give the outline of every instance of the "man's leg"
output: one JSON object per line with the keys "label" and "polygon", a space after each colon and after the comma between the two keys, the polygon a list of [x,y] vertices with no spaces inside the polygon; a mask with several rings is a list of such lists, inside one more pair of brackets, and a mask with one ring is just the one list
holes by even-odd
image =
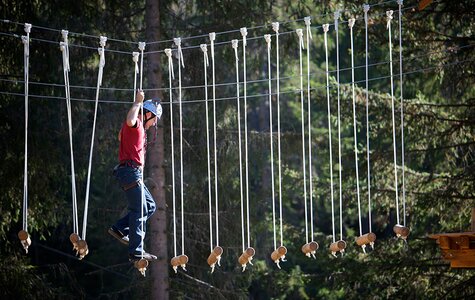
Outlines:
{"label": "man's leg", "polygon": [[153,197],[147,187],[144,184],[144,194],[146,202],[147,214],[146,213],[147,221],[156,210],[156,204]]}

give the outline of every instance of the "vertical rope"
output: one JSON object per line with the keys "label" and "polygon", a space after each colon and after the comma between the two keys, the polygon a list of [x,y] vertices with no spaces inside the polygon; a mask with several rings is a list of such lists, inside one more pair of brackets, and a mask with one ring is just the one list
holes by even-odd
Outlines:
{"label": "vertical rope", "polygon": [[367,178],[368,200],[368,216],[369,232],[372,232],[372,225],[371,202],[371,197],[370,164],[370,146],[369,123],[369,79],[368,75],[369,71],[368,56],[368,13],[370,6],[366,3],[363,7],[364,11],[365,29],[365,76],[366,74],[365,81],[366,85],[365,87],[366,109],[366,131],[367,153]]}
{"label": "vertical rope", "polygon": [[358,155],[357,140],[357,135],[356,112],[356,103],[355,86],[354,63],[354,54],[353,31],[353,27],[355,22],[355,18],[351,18],[348,23],[350,28],[351,56],[352,90],[353,114],[354,143],[355,165],[356,178],[357,196],[358,212],[359,228],[360,236],[363,236],[362,229],[361,204],[360,196],[359,179]]}
{"label": "vertical rope", "polygon": [[267,33],[264,37],[266,41],[267,45],[268,67],[268,86],[269,116],[270,138],[270,153],[271,179],[272,201],[273,223],[273,231],[274,245],[274,249],[277,249],[276,229],[275,218],[275,193],[274,186],[275,182],[274,177],[273,141],[273,133],[272,110],[272,96],[271,73],[271,35]]}
{"label": "vertical rope", "polygon": [[277,126],[278,154],[278,165],[279,187],[279,217],[280,223],[279,227],[280,231],[280,246],[283,246],[283,223],[282,200],[282,185],[281,162],[281,140],[280,117],[280,73],[279,75],[280,69],[279,40],[279,23],[275,21],[272,25],[273,29],[276,33],[276,66],[277,64],[276,73],[276,86],[277,108]]}
{"label": "vertical rope", "polygon": [[28,121],[29,101],[28,102],[29,93],[29,36],[31,29],[31,24],[25,23],[24,29],[26,33],[26,36],[22,36],[21,38],[24,45],[24,78],[25,86],[24,84],[25,92],[25,137],[24,172],[23,197],[23,222],[22,226],[24,231],[28,231]]}
{"label": "vertical rope", "polygon": [[335,224],[334,201],[333,178],[333,164],[332,153],[331,122],[331,118],[330,95],[329,86],[328,51],[328,46],[327,35],[329,28],[329,24],[323,24],[324,38],[325,49],[326,67],[326,83],[327,105],[328,131],[329,147],[329,152],[330,174],[330,182],[331,200],[332,222],[332,232],[333,242],[337,241],[336,240]]}
{"label": "vertical rope", "polygon": [[173,244],[174,250],[174,257],[178,256],[177,255],[177,241],[176,218],[176,200],[175,177],[175,166],[174,143],[174,136],[173,113],[173,107],[172,84],[172,79],[174,79],[174,75],[172,53],[172,49],[168,48],[164,50],[164,51],[168,58],[169,82],[169,92],[170,114],[170,124],[171,146],[171,152],[172,160],[171,158],[172,168],[172,192],[173,214],[173,236],[174,240]]}
{"label": "vertical rope", "polygon": [[89,198],[90,184],[92,164],[92,160],[94,141],[95,132],[97,116],[98,102],[99,95],[101,84],[102,86],[103,69],[105,65],[105,53],[104,48],[108,37],[100,36],[100,48],[98,48],[98,52],[100,56],[97,85],[96,90],[95,109],[93,123],[93,127],[91,139],[91,145],[90,149],[88,171],[87,180],[85,201],[84,212],[83,225],[82,236],[82,240],[86,240],[86,232],[88,213],[88,206]]}
{"label": "vertical rope", "polygon": [[176,44],[178,53],[178,68],[179,74],[178,76],[179,86],[178,90],[179,94],[179,113],[180,135],[180,177],[181,207],[181,223],[182,241],[181,239],[182,247],[182,255],[186,254],[185,253],[185,245],[184,238],[185,234],[184,227],[184,185],[183,162],[183,123],[182,100],[182,96],[181,73],[181,68],[184,68],[183,56],[181,46],[181,38],[174,38],[174,43]]}
{"label": "vertical rope", "polygon": [[247,85],[246,80],[247,82],[246,67],[246,47],[247,43],[246,38],[247,34],[247,30],[244,26],[240,31],[243,38],[243,87],[244,109],[245,145],[244,144],[245,154],[245,163],[246,197],[246,210],[247,218],[246,216],[247,224],[247,247],[251,247],[250,242],[250,218],[249,195],[249,183],[248,160],[248,139],[247,116]]}
{"label": "vertical rope", "polygon": [[78,220],[77,203],[76,186],[75,175],[74,154],[73,149],[72,126],[71,103],[70,93],[69,74],[70,69],[69,60],[68,33],[69,32],[65,30],[61,30],[64,42],[60,42],[60,49],[62,53],[63,63],[63,73],[65,84],[65,90],[67,111],[70,148],[71,168],[71,179],[73,220],[72,218],[73,226],[73,233],[78,233]]}
{"label": "vertical rope", "polygon": [[336,47],[337,69],[337,91],[338,113],[338,148],[339,170],[339,192],[340,226],[340,239],[343,240],[343,222],[342,217],[343,219],[342,212],[342,176],[341,153],[341,131],[340,122],[341,124],[340,117],[340,81],[339,74],[340,76],[339,59],[339,38],[338,23],[340,15],[340,11],[336,11],[334,14],[334,20],[336,35]]}
{"label": "vertical rope", "polygon": [[215,202],[216,216],[215,214],[216,222],[216,245],[219,246],[219,217],[218,194],[218,185],[217,152],[217,143],[216,130],[217,126],[216,119],[216,94],[215,71],[215,63],[214,46],[214,42],[216,38],[215,32],[209,33],[211,43],[211,49],[212,71],[212,77],[213,111],[213,120],[214,128],[213,126],[214,134],[214,171],[215,175],[214,179],[215,187]]}
{"label": "vertical rope", "polygon": [[243,253],[246,248],[244,216],[244,202],[243,185],[242,162],[242,158],[241,127],[241,122],[240,118],[241,114],[240,109],[240,102],[239,79],[239,68],[238,45],[238,39],[233,39],[232,42],[232,48],[234,49],[235,57],[236,81],[236,91],[237,113],[238,134],[239,164],[239,179],[240,189],[241,211],[241,220],[242,242],[242,247]]}
{"label": "vertical rope", "polygon": [[134,64],[134,88],[133,97],[133,101],[134,103],[136,99],[137,85],[137,74],[141,73],[140,72],[138,64],[139,54],[140,56],[139,52],[134,52],[132,53],[133,59],[132,57]]}
{"label": "vertical rope", "polygon": [[392,113],[393,138],[393,143],[394,165],[395,186],[396,202],[396,208],[397,224],[400,224],[399,209],[398,189],[397,174],[397,164],[396,139],[395,118],[394,95],[393,75],[392,56],[391,28],[391,21],[393,17],[393,11],[391,10],[386,12],[387,16],[387,27],[389,35],[389,39],[390,71],[391,93]]}
{"label": "vertical rope", "polygon": [[402,61],[403,63],[402,54],[402,10],[403,0],[398,0],[399,10],[399,51],[400,73],[400,90],[401,96],[400,103],[401,137],[401,150],[402,162],[401,160],[402,168],[402,192],[403,200],[402,198],[403,206],[403,225],[406,226],[406,200],[405,177],[405,172],[404,135],[404,117],[403,94],[403,66]]}
{"label": "vertical rope", "polygon": [[314,228],[313,205],[313,186],[312,155],[312,137],[311,130],[312,132],[311,113],[311,92],[310,69],[310,40],[312,39],[311,28],[311,17],[305,17],[304,19],[306,26],[306,32],[307,54],[307,99],[308,111],[307,115],[308,119],[308,142],[309,164],[309,199],[310,207],[309,205],[310,213],[310,240],[313,241],[314,239]]}
{"label": "vertical rope", "polygon": [[209,213],[210,235],[210,250],[213,251],[213,232],[212,213],[211,178],[210,156],[209,125],[208,101],[208,93],[207,72],[207,68],[209,65],[209,61],[207,51],[207,44],[201,44],[200,47],[203,53],[204,82],[205,103],[206,117],[206,129],[207,151],[207,161],[208,191]]}
{"label": "vertical rope", "polygon": [[305,233],[306,243],[309,244],[308,229],[308,218],[307,197],[307,191],[306,168],[306,157],[305,134],[305,125],[304,110],[305,110],[304,106],[303,83],[303,74],[302,53],[302,49],[304,49],[303,33],[303,29],[296,29],[296,32],[299,38],[299,65],[300,87],[301,111],[301,120],[302,142],[302,165],[304,193],[304,199],[305,221]]}
{"label": "vertical rope", "polygon": [[[144,208],[145,204],[144,185],[144,170],[145,164],[143,164],[142,168],[141,177],[141,228],[142,232],[141,237],[141,243],[143,246],[144,242],[144,236],[145,238],[144,231],[145,225]],[[145,46],[145,42],[139,42],[138,47],[140,51],[140,62],[141,60],[140,69],[140,89],[142,92],[143,74],[143,54]],[[144,113],[143,104],[142,102],[141,117],[142,123],[144,119]],[[144,140],[144,149],[142,150],[144,154],[144,161],[145,163],[145,146],[146,142]],[[147,136],[145,130],[145,124],[143,123],[145,139],[146,141]],[[144,247],[142,247],[141,256],[142,260],[143,259],[144,251]]]}

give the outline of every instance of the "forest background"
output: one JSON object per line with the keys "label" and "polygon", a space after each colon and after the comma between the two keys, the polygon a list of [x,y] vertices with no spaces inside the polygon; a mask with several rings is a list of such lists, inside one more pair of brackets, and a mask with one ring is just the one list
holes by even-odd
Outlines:
{"label": "forest background", "polygon": [[[407,243],[395,238],[391,228],[396,223],[388,40],[385,11],[393,9],[393,57],[399,177],[401,173],[398,5],[395,1],[370,1],[369,55],[369,102],[372,227],[378,238],[374,250],[366,254],[353,242],[359,233],[353,139],[350,44],[347,19],[357,17],[354,30],[357,132],[363,232],[368,231],[365,83],[365,41],[362,1],[97,1],[1,1],[0,34],[1,160],[0,177],[0,295],[2,299],[64,299],[266,299],[441,298],[466,299],[475,296],[475,274],[471,270],[451,269],[428,234],[469,230],[471,209],[475,204],[475,176],[474,1],[437,0],[420,12],[415,1],[404,1],[402,18],[406,216],[411,231]],[[107,229],[126,209],[125,197],[110,173],[117,161],[118,131],[133,98],[134,68],[131,55],[140,40],[147,42],[144,60],[144,89],[147,98],[159,96],[163,102],[164,113],[157,130],[151,129],[145,178],[160,207],[150,222],[146,243],[148,251],[160,255],[143,278],[127,259],[127,250],[107,235]],[[333,11],[343,9],[339,31],[342,156],[343,232],[348,245],[345,257],[333,258],[327,248],[332,240],[332,225],[325,61],[322,24],[333,23]],[[183,37],[184,67],[182,71],[183,101],[185,253],[191,258],[186,271],[175,274],[168,263],[173,254],[173,227],[168,70],[163,48],[174,48],[174,37]],[[270,259],[273,243],[269,132],[269,113],[267,49],[262,35],[272,33],[271,22],[281,21],[280,52],[280,98],[282,167],[283,233],[288,255],[280,271]],[[91,252],[80,262],[74,255],[68,238],[72,229],[71,178],[67,116],[60,46],[60,29],[69,29],[73,134],[80,227],[82,222],[97,78],[99,35],[108,36],[93,155],[87,241]],[[216,61],[217,137],[220,244],[224,250],[221,264],[212,275],[206,261],[210,251],[205,102],[204,83],[203,56],[198,44],[209,43],[208,32],[217,32]],[[248,27],[247,66],[248,94],[250,225],[252,246],[257,250],[253,265],[243,273],[236,260],[242,252],[235,63],[231,39],[241,39],[240,27]],[[310,64],[314,238],[320,246],[315,259],[305,257],[299,249],[305,242],[305,218],[303,193],[301,113],[299,85],[299,49],[295,28],[305,28],[304,16],[312,16],[312,32]],[[22,227],[22,215],[25,114],[23,62],[23,23],[34,24],[30,37],[28,155],[29,232],[33,241],[26,256],[16,235]],[[339,235],[336,57],[335,30],[330,26],[329,45],[331,117],[337,239]],[[175,159],[179,157],[178,105],[174,105]],[[277,145],[276,98],[273,94],[274,122],[274,151]],[[275,39],[273,35],[272,58],[272,78],[276,75]],[[180,217],[178,221],[178,250],[181,251]],[[178,92],[175,88],[172,100],[177,104]],[[174,58],[176,77],[179,68]]]}

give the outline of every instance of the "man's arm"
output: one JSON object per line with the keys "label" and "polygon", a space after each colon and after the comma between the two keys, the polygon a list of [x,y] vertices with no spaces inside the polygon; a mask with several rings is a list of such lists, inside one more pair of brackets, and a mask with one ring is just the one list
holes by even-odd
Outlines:
{"label": "man's arm", "polygon": [[130,108],[128,112],[126,121],[128,126],[133,128],[136,124],[138,116],[139,111],[144,99],[144,93],[142,90],[138,90],[135,101],[131,108]]}

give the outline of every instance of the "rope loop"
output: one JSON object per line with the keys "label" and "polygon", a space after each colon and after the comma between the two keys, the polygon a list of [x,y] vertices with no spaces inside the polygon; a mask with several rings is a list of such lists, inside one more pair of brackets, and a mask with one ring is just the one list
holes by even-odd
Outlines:
{"label": "rope loop", "polygon": [[387,21],[387,29],[390,29],[390,25],[393,18],[393,10],[388,10],[390,11],[386,11]]}
{"label": "rope loop", "polygon": [[133,56],[132,59],[135,65],[135,74],[139,74],[139,70],[138,61],[140,53],[138,52],[133,52],[132,55]]}
{"label": "rope loop", "polygon": [[355,22],[355,18],[350,18],[348,21],[348,25],[351,30],[354,26]]}
{"label": "rope loop", "polygon": [[230,42],[232,42],[232,48],[234,49],[236,62],[240,61],[239,60],[238,53],[237,48],[238,50],[238,40],[236,39],[234,39]]}
{"label": "rope loop", "polygon": [[312,17],[308,16],[304,18],[305,26],[306,24],[306,29],[307,33],[311,40],[312,39],[313,41],[313,38],[311,34],[311,18]]}
{"label": "rope loop", "polygon": [[178,54],[181,64],[182,68],[186,67],[184,66],[184,62],[182,50],[181,45],[181,38],[174,38],[174,42],[178,49],[176,50],[178,50]]}
{"label": "rope loop", "polygon": [[242,27],[241,29],[240,27],[240,32],[243,38],[243,46],[247,46],[247,38],[246,40],[247,34],[248,34],[247,29],[246,27]]}
{"label": "rope loop", "polygon": [[25,23],[24,25],[24,29],[25,33],[29,34],[31,31],[32,25],[29,23]]}
{"label": "rope loop", "polygon": [[175,79],[174,72],[173,62],[172,57],[172,49],[168,48],[167,47],[164,51],[168,58],[168,62],[169,72],[170,72],[173,79]]}
{"label": "rope loop", "polygon": [[301,49],[305,49],[304,45],[303,36],[303,29],[296,29],[296,32],[299,38],[299,46]]}
{"label": "rope loop", "polygon": [[210,34],[209,32],[209,36],[211,43],[211,56],[214,61],[214,42],[216,38],[216,34],[215,32],[211,32]]}
{"label": "rope loop", "polygon": [[209,60],[207,50],[207,44],[200,44],[200,47],[203,53],[205,62],[206,62],[206,66],[209,66]]}
{"label": "rope loop", "polygon": [[270,49],[271,49],[271,36],[270,34],[266,34],[265,36],[264,34],[264,38],[267,44],[267,48]]}

